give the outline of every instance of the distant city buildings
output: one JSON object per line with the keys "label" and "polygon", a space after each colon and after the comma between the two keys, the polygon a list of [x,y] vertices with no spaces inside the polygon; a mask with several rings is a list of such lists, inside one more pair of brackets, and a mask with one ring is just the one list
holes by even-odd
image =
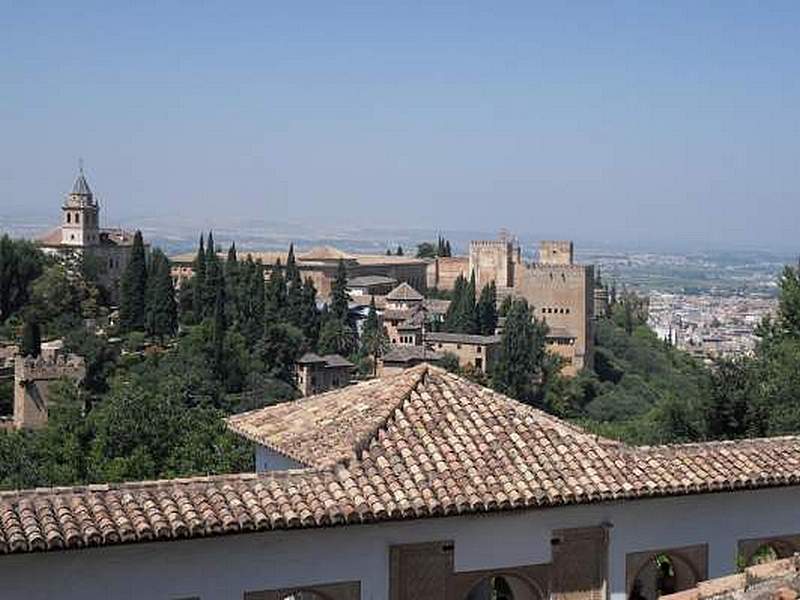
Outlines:
{"label": "distant city buildings", "polygon": [[649,325],[661,339],[669,340],[679,348],[687,351],[708,362],[715,358],[750,354],[757,344],[756,328],[763,319],[774,312],[777,306],[777,300],[756,295],[742,296],[720,296],[709,294],[683,294],[651,292],[649,296]]}

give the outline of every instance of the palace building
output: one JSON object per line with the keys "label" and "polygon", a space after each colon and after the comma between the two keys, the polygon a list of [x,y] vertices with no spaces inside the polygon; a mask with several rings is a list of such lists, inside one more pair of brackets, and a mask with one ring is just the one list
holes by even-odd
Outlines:
{"label": "palace building", "polygon": [[81,168],[70,192],[66,196],[61,208],[62,213],[61,225],[36,240],[40,248],[46,253],[68,260],[77,258],[94,262],[92,266],[97,271],[99,283],[104,286],[114,300],[118,299],[120,281],[130,258],[134,235],[121,229],[111,228],[101,228],[100,223],[100,204],[95,198]]}
{"label": "palace building", "polygon": [[654,600],[660,594],[695,589],[704,580],[734,573],[768,547],[791,553],[800,550],[800,436],[636,448],[606,439],[433,366],[422,364],[399,374],[229,417],[228,428],[251,442],[258,459],[256,472],[158,481],[118,483],[0,492],[0,598],[24,599],[371,600]]}

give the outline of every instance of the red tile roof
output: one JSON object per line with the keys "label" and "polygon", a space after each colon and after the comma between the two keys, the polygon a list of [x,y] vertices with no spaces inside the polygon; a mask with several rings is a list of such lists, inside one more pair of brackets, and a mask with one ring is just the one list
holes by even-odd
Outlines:
{"label": "red tile roof", "polygon": [[800,478],[800,437],[637,448],[599,437],[435,367],[421,365],[399,375],[232,417],[229,422],[234,431],[297,460],[308,467],[287,472],[217,476],[166,481],[33,490],[0,493],[0,553],[45,550],[289,528],[324,526],[574,504],[613,500],[799,484]]}

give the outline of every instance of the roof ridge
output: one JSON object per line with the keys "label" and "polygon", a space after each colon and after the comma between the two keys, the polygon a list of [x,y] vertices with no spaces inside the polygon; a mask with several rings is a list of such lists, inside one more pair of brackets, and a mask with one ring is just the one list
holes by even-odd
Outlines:
{"label": "roof ridge", "polygon": [[[427,363],[423,363],[405,372],[408,373],[411,371],[419,371],[419,375],[414,378],[411,384],[399,397],[397,401],[385,417],[378,422],[378,424],[365,434],[362,440],[358,441],[355,445],[353,453],[355,458],[359,460],[363,457],[363,454],[372,444],[381,431],[386,431],[393,422],[397,411],[402,409],[412,395],[421,385],[425,383],[429,368],[432,367]],[[350,460],[347,459],[336,462],[337,465],[349,466]]]}

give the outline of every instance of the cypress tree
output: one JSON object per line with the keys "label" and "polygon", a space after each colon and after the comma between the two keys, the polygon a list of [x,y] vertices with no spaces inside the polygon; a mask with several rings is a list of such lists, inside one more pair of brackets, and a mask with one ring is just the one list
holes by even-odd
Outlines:
{"label": "cypress tree", "polygon": [[140,331],[144,329],[146,302],[147,274],[147,267],[142,235],[140,231],[136,231],[133,242],[131,257],[122,278],[120,304],[120,326],[123,332]]}
{"label": "cypress tree", "polygon": [[493,335],[496,329],[498,318],[496,305],[497,301],[496,294],[496,286],[494,280],[483,288],[478,302],[476,308],[478,332],[483,335]]}
{"label": "cypress tree", "polygon": [[240,269],[235,243],[234,241],[229,248],[224,268],[224,279],[226,287],[226,294],[228,321],[231,323],[239,323],[241,310],[240,303],[242,297],[240,285]]}
{"label": "cypress tree", "polygon": [[177,308],[174,289],[170,271],[170,262],[161,250],[157,249],[152,252],[150,274],[148,281],[146,315],[146,330],[149,335],[158,337],[163,341],[164,337],[174,335],[177,330]]}
{"label": "cypress tree", "polygon": [[25,357],[29,356],[34,358],[39,356],[41,352],[41,332],[39,322],[35,317],[32,316],[24,321],[22,331],[20,349],[21,356]]}
{"label": "cypress tree", "polygon": [[302,326],[303,283],[296,262],[293,245],[292,243],[288,252],[285,277],[286,293],[286,317],[290,323],[301,329]]}
{"label": "cypress tree", "polygon": [[242,281],[241,312],[242,333],[249,344],[255,344],[264,336],[265,316],[265,290],[262,264],[253,262],[252,257],[248,256],[240,275]]}
{"label": "cypress tree", "polygon": [[445,252],[444,256],[447,257],[451,257],[452,255],[451,245],[449,241],[445,241]]}
{"label": "cypress tree", "polygon": [[193,269],[194,275],[192,282],[193,292],[192,310],[194,314],[194,318],[195,322],[200,322],[203,318],[205,310],[204,298],[206,277],[206,260],[203,234],[201,233],[199,241],[198,250]]}
{"label": "cypress tree", "polygon": [[286,286],[280,259],[278,259],[272,271],[266,288],[265,309],[266,319],[271,322],[276,322],[284,319],[286,311]]}
{"label": "cypress tree", "polygon": [[320,325],[319,313],[316,302],[317,292],[313,282],[311,278],[306,278],[303,284],[301,298],[301,304],[300,323],[298,324],[304,335],[309,348],[315,348],[318,341]]}
{"label": "cypress tree", "polygon": [[450,304],[446,312],[443,324],[443,330],[447,332],[458,332],[457,323],[461,320],[460,313],[462,309],[466,285],[466,281],[463,275],[459,275],[455,282]]}
{"label": "cypress tree", "polygon": [[371,299],[368,315],[363,327],[362,336],[362,352],[372,359],[373,375],[377,373],[377,364],[379,357],[383,355],[389,344],[388,336],[379,321],[376,309],[374,295]]}
{"label": "cypress tree", "polygon": [[225,296],[224,287],[220,286],[217,291],[217,295],[214,305],[212,339],[212,349],[213,355],[212,360],[215,372],[219,378],[224,379],[224,345],[227,328],[225,313]]}
{"label": "cypress tree", "polygon": [[536,384],[542,375],[545,356],[545,342],[546,326],[534,319],[532,310],[525,299],[514,299],[509,309],[498,356],[492,375],[491,383],[493,388],[511,397],[532,404],[536,399]]}
{"label": "cypress tree", "polygon": [[224,278],[222,269],[217,254],[212,231],[208,234],[205,260],[206,266],[205,284],[203,294],[203,316],[206,317],[214,316],[215,304],[219,289],[224,287]]}
{"label": "cypress tree", "polygon": [[401,245],[398,245],[396,252],[396,256],[402,256],[405,254]]}
{"label": "cypress tree", "polygon": [[347,323],[349,319],[349,296],[347,290],[347,274],[344,261],[340,259],[338,265],[336,276],[332,285],[331,296],[331,313],[334,318]]}

